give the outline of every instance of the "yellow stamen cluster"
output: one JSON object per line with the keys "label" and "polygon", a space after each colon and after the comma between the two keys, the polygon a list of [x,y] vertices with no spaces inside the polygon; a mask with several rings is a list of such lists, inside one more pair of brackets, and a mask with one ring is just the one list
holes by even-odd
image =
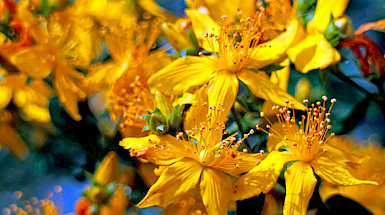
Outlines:
{"label": "yellow stamen cluster", "polygon": [[[270,137],[276,138],[285,143],[285,146],[297,156],[300,161],[309,162],[311,161],[320,154],[325,152],[327,150],[323,146],[334,133],[327,137],[327,132],[331,129],[330,120],[330,112],[334,103],[336,102],[336,98],[331,100],[331,105],[329,109],[326,108],[325,104],[327,100],[327,96],[323,96],[323,102],[322,106],[320,101],[307,107],[306,115],[302,115],[302,119],[297,127],[294,109],[290,110],[288,106],[285,107],[273,106],[273,110],[275,110],[277,119],[280,127],[275,129],[271,127],[271,122],[266,118],[270,124],[266,125],[266,128],[271,130],[268,132],[257,125],[257,129],[268,133]],[[260,116],[264,117],[264,113],[262,111]],[[307,106],[308,102],[306,99],[304,102]],[[277,130],[283,128],[282,129],[283,133]]]}
{"label": "yellow stamen cluster", "polygon": [[133,82],[129,83],[129,87],[120,89],[120,93],[114,94],[110,97],[112,107],[120,113],[122,113],[122,117],[120,127],[124,128],[128,126],[133,126],[139,122],[143,122],[139,124],[145,123],[141,116],[147,115],[147,109],[153,106],[153,100],[154,98],[147,88],[144,87],[140,79],[140,76],[136,76]]}
{"label": "yellow stamen cluster", "polygon": [[17,204],[13,204],[8,207],[3,209],[3,214],[6,215],[16,214],[19,215],[55,215],[62,214],[62,203],[63,201],[61,191],[62,193],[62,186],[55,186],[55,193],[58,194],[56,201],[56,206],[53,199],[54,194],[51,191],[47,193],[48,198],[43,200],[38,200],[35,196],[29,200],[23,200],[23,193],[20,191],[16,191],[15,194],[16,199],[21,202],[22,207],[18,206]]}
{"label": "yellow stamen cluster", "polygon": [[[223,104],[219,104],[219,107],[211,106],[209,113],[206,117],[206,121],[201,123],[193,129],[184,131],[188,137],[184,140],[190,141],[194,143],[194,148],[190,149],[189,148],[190,152],[195,154],[200,162],[204,165],[214,165],[220,162],[223,158],[228,157],[236,159],[241,159],[239,155],[242,153],[247,153],[247,150],[243,150],[242,152],[238,151],[239,147],[246,138],[250,135],[254,133],[254,130],[250,130],[249,134],[245,134],[242,138],[238,139],[235,137],[238,133],[233,134],[222,140],[223,135],[227,135],[229,131],[225,130],[225,125],[226,121],[212,121],[219,119],[218,115],[224,111]],[[183,139],[184,134],[180,132],[177,136],[178,139]],[[204,103],[204,106],[207,106],[207,103]]]}
{"label": "yellow stamen cluster", "polygon": [[[228,23],[226,20],[226,16],[223,16],[220,25],[220,29],[219,34],[210,33],[205,33],[204,37],[205,36],[212,52],[219,58],[223,66],[227,70],[232,72],[236,72],[242,69],[246,64],[250,57],[249,49],[256,47],[264,29],[263,21],[265,18],[265,14],[261,11],[254,14],[250,17],[244,18],[240,17],[240,24],[234,33],[235,23]],[[202,57],[203,55],[201,52],[200,54]],[[239,14],[241,15],[241,11]]]}

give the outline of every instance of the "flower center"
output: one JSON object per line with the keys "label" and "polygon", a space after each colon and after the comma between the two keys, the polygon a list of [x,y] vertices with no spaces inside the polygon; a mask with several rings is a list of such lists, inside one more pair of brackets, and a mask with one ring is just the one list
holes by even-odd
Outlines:
{"label": "flower center", "polygon": [[211,33],[212,34],[205,33],[205,37],[206,37],[211,50],[218,58],[221,63],[223,68],[230,72],[237,72],[241,70],[246,64],[250,57],[249,50],[252,48],[256,47],[261,36],[264,28],[263,21],[265,19],[265,15],[264,11],[258,11],[250,17],[248,17],[245,19],[241,17],[238,23],[228,23],[226,20],[226,16],[223,16],[220,25],[220,29],[217,34]]}
{"label": "flower center", "polygon": [[[194,142],[194,149],[193,153],[198,154],[197,159],[202,165],[206,166],[210,166],[214,165],[218,163],[225,158],[230,157],[237,160],[241,153],[247,153],[247,149],[242,152],[237,150],[242,143],[247,137],[255,132],[252,130],[247,134],[243,137],[237,140],[236,136],[238,133],[233,134],[222,140],[223,135],[228,135],[228,130],[223,131],[225,128],[225,122],[216,121],[219,117],[220,112],[224,111],[221,103],[218,108],[211,105],[209,113],[206,117],[206,121],[201,123],[197,126],[185,132],[188,140]],[[183,139],[183,133],[179,133],[177,136],[178,139]],[[207,106],[207,102],[203,104]]]}
{"label": "flower center", "polygon": [[[335,99],[331,99],[331,105],[328,110],[325,106],[325,102],[327,101],[327,97],[323,95],[323,106],[320,101],[307,108],[306,115],[303,115],[298,128],[293,107],[292,111],[287,107],[272,106],[275,111],[279,126],[277,130],[271,127],[270,122],[266,117],[270,124],[265,127],[270,129],[269,133],[258,126],[256,128],[264,131],[269,134],[270,137],[279,139],[279,140],[284,142],[286,148],[295,154],[299,160],[306,162],[312,161],[313,159],[326,151],[323,147],[325,143],[334,133],[327,137],[327,132],[331,129],[330,120],[330,112],[333,105],[336,101]],[[307,105],[308,101],[306,100],[303,102]],[[278,131],[278,129],[282,129],[283,133]],[[264,116],[263,111],[260,116]]]}

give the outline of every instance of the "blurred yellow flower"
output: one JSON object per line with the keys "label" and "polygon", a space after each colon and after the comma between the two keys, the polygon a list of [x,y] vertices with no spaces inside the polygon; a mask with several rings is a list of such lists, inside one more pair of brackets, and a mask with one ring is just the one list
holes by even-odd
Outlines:
{"label": "blurred yellow flower", "polygon": [[172,57],[167,56],[162,50],[150,53],[150,49],[154,47],[156,39],[160,33],[160,19],[147,13],[144,20],[134,13],[127,13],[118,20],[109,21],[105,21],[102,34],[106,41],[107,47],[112,58],[111,61],[96,64],[89,66],[89,72],[86,77],[86,81],[85,90],[90,94],[99,91],[106,91],[106,97],[109,111],[113,120],[117,120],[121,116],[119,129],[124,137],[137,136],[143,136],[147,134],[141,131],[147,122],[141,117],[147,114],[147,110],[153,111],[154,105],[154,95],[151,93],[147,84],[147,79],[153,74],[171,62]]}
{"label": "blurred yellow flower", "polygon": [[64,105],[69,114],[76,120],[82,119],[78,112],[78,101],[86,99],[86,94],[80,87],[85,76],[73,67],[84,67],[89,65],[91,59],[95,57],[100,43],[100,39],[98,40],[99,31],[90,17],[73,13],[70,6],[67,10],[52,13],[48,20],[40,16],[37,20],[32,14],[24,15],[28,23],[31,23],[31,33],[37,45],[35,45],[24,49],[11,56],[11,61],[16,65],[19,70],[28,76],[37,79],[42,79],[48,77],[53,71],[54,86],[59,96],[60,100]]}
{"label": "blurred yellow flower", "polygon": [[[196,104],[193,110],[195,115],[200,116],[200,118],[190,117],[188,124],[193,128],[190,130],[186,130],[186,137],[182,132],[175,137],[168,135],[159,136],[153,135],[141,138],[124,138],[119,144],[125,148],[130,150],[131,155],[140,158],[147,160],[157,165],[165,166],[156,183],[151,187],[146,196],[137,206],[140,207],[146,207],[157,205],[165,208],[176,201],[176,199],[183,198],[186,193],[191,192],[198,192],[202,199],[205,209],[208,214],[227,214],[228,205],[232,197],[232,181],[231,176],[236,176],[247,171],[260,162],[263,156],[259,154],[249,154],[245,152],[241,152],[237,150],[243,139],[237,140],[234,134],[222,140],[225,127],[224,121],[217,121],[224,118],[227,114],[222,105],[208,107],[207,103]],[[199,121],[202,116],[206,116],[205,122]],[[244,138],[247,138],[247,133]]]}
{"label": "blurred yellow flower", "polygon": [[374,214],[385,214],[385,169],[385,152],[384,148],[373,143],[366,146],[361,145],[361,146],[353,144],[352,140],[341,138],[334,138],[330,140],[331,144],[345,152],[347,154],[351,156],[350,161],[348,164],[348,168],[354,177],[364,180],[369,180],[377,182],[380,186],[368,185],[365,184],[345,187],[346,186],[337,186],[326,182],[322,182],[320,189],[321,198],[325,201],[330,197],[334,195],[343,195],[356,201],[364,206]]}
{"label": "blurred yellow flower", "polygon": [[[286,190],[286,194],[284,206],[284,214],[306,214],[308,203],[312,195],[317,181],[314,172],[323,180],[333,184],[346,186],[350,185],[365,184],[377,185],[377,182],[370,180],[362,180],[358,179],[351,174],[346,163],[347,157],[342,151],[334,147],[324,144],[328,141],[327,132],[331,128],[330,121],[330,111],[332,106],[328,109],[324,106],[327,98],[323,96],[323,105],[319,102],[313,104],[307,109],[307,113],[299,124],[300,128],[296,124],[295,112],[287,107],[282,108],[274,105],[277,115],[278,123],[272,126],[268,125],[265,127],[270,128],[270,133],[257,126],[257,128],[269,133],[269,139],[267,147],[270,153],[261,163],[239,179],[235,185],[235,194],[237,199],[245,199],[258,194],[267,192],[273,187],[279,176],[285,164],[289,164],[285,172]],[[335,99],[332,99],[330,103],[334,104]]]}
{"label": "blurred yellow flower", "polygon": [[[119,163],[118,158],[115,152],[110,152],[103,160],[97,169],[92,179],[92,186],[85,191],[82,198],[77,202],[76,209],[78,215],[88,215],[92,214],[109,215],[117,214],[120,215],[125,215],[128,205],[129,198],[127,196],[127,191],[123,184],[119,183],[127,183],[127,177],[129,177],[126,172],[120,171]],[[91,213],[91,206],[94,206],[95,211]],[[112,185],[116,184],[116,187],[111,189]]]}

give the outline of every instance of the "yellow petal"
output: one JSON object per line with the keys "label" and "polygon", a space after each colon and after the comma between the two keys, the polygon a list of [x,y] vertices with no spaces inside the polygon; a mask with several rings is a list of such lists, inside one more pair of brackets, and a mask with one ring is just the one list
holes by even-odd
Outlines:
{"label": "yellow petal", "polygon": [[294,41],[298,40],[298,38],[302,37],[303,33],[303,29],[301,28],[297,19],[291,19],[288,24],[286,31],[275,38],[267,42],[263,43],[252,49],[250,54],[250,58],[244,68],[250,68],[259,69],[263,67],[282,60],[286,58],[286,51]]}
{"label": "yellow petal", "polygon": [[[197,10],[193,10],[189,9],[185,10],[186,14],[191,20],[194,33],[198,41],[205,50],[213,52],[212,48],[209,44],[206,37],[204,37],[205,33],[211,34],[218,34],[220,31],[220,27],[209,15],[205,14],[203,14]],[[211,44],[214,44],[215,48],[215,50],[218,50],[218,42],[215,41],[214,36],[211,41]]]}
{"label": "yellow petal", "polygon": [[13,153],[17,156],[22,159],[26,158],[28,156],[29,152],[27,147],[19,136],[15,131],[8,123],[0,122],[0,146],[2,145],[6,147]]}
{"label": "yellow petal", "polygon": [[[267,143],[267,148],[268,152],[275,151],[279,151],[282,147],[286,145],[286,143],[280,139],[279,139],[275,137],[269,137]],[[270,131],[274,131],[273,130],[277,133],[282,136],[284,136],[286,132],[281,123],[275,123],[271,126]],[[291,128],[293,129],[293,133],[297,131],[298,130],[298,126],[295,125]],[[274,117],[276,117],[275,114]]]}
{"label": "yellow petal", "polygon": [[100,165],[97,169],[94,175],[93,180],[98,183],[105,185],[117,180],[119,169],[119,165],[118,158],[115,152],[109,152],[103,160]]}
{"label": "yellow petal", "polygon": [[289,152],[282,152],[274,151],[269,153],[267,157],[259,164],[239,179],[234,186],[234,191],[233,198],[236,200],[240,200],[249,198],[253,196],[258,195],[262,192],[262,193],[266,193],[271,190],[276,183],[279,176],[283,167],[287,162],[292,161],[297,159]]}
{"label": "yellow petal", "polygon": [[161,112],[164,116],[167,116],[171,114],[173,108],[171,104],[170,99],[160,92],[158,91],[156,91],[155,96],[155,104],[156,106]]}
{"label": "yellow petal", "polygon": [[[276,84],[282,89],[286,91],[287,91],[289,81],[290,71],[290,61],[287,57],[286,59],[279,64],[279,65],[285,67],[279,70],[275,71],[274,71],[270,77],[270,81],[274,84]],[[273,112],[272,107],[276,104],[270,101],[266,101],[263,106],[262,112],[266,113],[265,114],[265,116],[274,115],[275,118],[274,110]]]}
{"label": "yellow petal", "polygon": [[31,103],[29,103],[22,107],[22,110],[25,115],[26,115],[25,120],[41,122],[50,122],[51,120],[51,119],[47,105],[46,107],[44,107]]}
{"label": "yellow petal", "polygon": [[158,5],[156,1],[152,0],[139,0],[138,3],[140,6],[148,12],[156,16],[158,16],[167,19],[168,21],[172,21],[176,20],[176,19],[175,15],[168,11]]}
{"label": "yellow petal", "polygon": [[248,70],[244,70],[236,74],[238,78],[247,85],[250,90],[254,95],[258,97],[282,106],[286,106],[287,105],[286,101],[288,101],[295,104],[294,108],[304,110],[305,106],[285,91],[280,88],[279,86],[274,84],[270,81],[268,76],[263,72],[257,71],[259,72],[255,72]]}
{"label": "yellow petal", "polygon": [[0,86],[0,109],[2,109],[6,107],[9,103],[12,97],[12,89],[8,87],[4,86]]}
{"label": "yellow petal", "polygon": [[175,25],[177,24],[171,23],[164,23],[162,26],[162,31],[167,40],[174,49],[178,52],[180,52],[187,48],[192,47],[194,47],[192,43],[191,43],[187,33],[187,31],[181,30],[183,31],[178,31],[178,26]]}
{"label": "yellow petal", "polygon": [[154,135],[148,135],[150,136],[139,138],[132,138],[128,137],[123,139],[119,144],[126,149],[130,149],[131,155],[136,157],[145,159],[157,165],[169,165],[176,162],[184,157],[190,157],[194,154],[188,151],[193,147],[191,142],[180,140],[173,136],[169,135],[164,135],[160,136]]}
{"label": "yellow petal", "polygon": [[[238,87],[239,83],[237,77],[233,73],[225,72],[219,72],[215,74],[214,78],[211,79],[209,83],[208,94],[208,103],[209,107],[215,106],[216,108],[215,112],[218,112],[213,115],[212,122],[215,123],[224,121],[228,114],[236,98],[238,91]],[[221,108],[223,110],[217,110]]]}
{"label": "yellow petal", "polygon": [[152,186],[145,197],[137,206],[142,208],[151,206],[156,205],[163,207],[167,206],[174,201],[180,195],[187,192],[192,189],[196,187],[201,175],[203,167],[199,163],[194,160],[190,159],[183,159],[165,168],[157,182]]}
{"label": "yellow petal", "polygon": [[128,204],[128,199],[126,196],[126,194],[123,188],[118,188],[113,195],[110,200],[110,205],[107,206],[107,205],[102,206],[100,211],[100,215],[113,215],[113,214],[117,215],[121,215],[126,213],[126,211]]}
{"label": "yellow petal", "polygon": [[341,185],[345,185],[370,184],[376,185],[379,183],[372,181],[360,180],[351,175],[347,167],[346,161],[349,161],[343,153],[338,153],[339,150],[335,149],[336,150],[328,150],[321,155],[314,159],[311,163],[311,165],[316,173],[320,177],[327,182],[334,184]]}
{"label": "yellow petal", "polygon": [[288,54],[291,60],[295,65],[297,70],[305,73],[311,70],[316,69],[323,69],[327,67],[340,61],[341,57],[339,53],[325,38],[321,33],[313,32],[315,33],[310,33],[301,41],[292,46],[288,51]]}
{"label": "yellow petal", "polygon": [[37,78],[46,78],[52,71],[54,67],[54,63],[49,59],[53,59],[53,56],[49,52],[45,46],[34,46],[30,48],[25,49],[17,54],[10,59],[18,68],[22,72],[32,77]]}
{"label": "yellow petal", "polygon": [[316,29],[320,32],[324,32],[329,24],[332,13],[335,18],[337,18],[343,14],[348,3],[348,0],[318,0],[317,3],[315,13],[313,19],[307,24],[307,28],[310,29],[314,30]]}
{"label": "yellow petal", "polygon": [[284,205],[284,214],[297,215],[306,215],[308,204],[313,193],[317,180],[310,165],[307,163],[301,162],[297,162],[292,165],[285,171],[286,191],[286,195]]}
{"label": "yellow petal", "polygon": [[339,18],[339,17],[343,16],[344,13],[346,9],[349,2],[349,0],[336,0],[332,1],[333,3],[332,10],[332,14],[335,18]]}
{"label": "yellow petal", "polygon": [[250,170],[260,163],[266,156],[266,154],[254,153],[243,153],[239,155],[238,155],[234,158],[230,156],[226,156],[222,159],[215,163],[210,165],[209,166],[215,169],[218,169],[230,175],[236,176],[242,173],[248,172]]}
{"label": "yellow petal", "polygon": [[200,192],[202,196],[203,201],[207,211],[211,215],[227,215],[228,206],[231,198],[231,189],[232,185],[231,180],[229,176],[217,170],[210,168],[204,168],[202,174],[200,182]]}
{"label": "yellow petal", "polygon": [[83,75],[71,68],[67,66],[60,66],[56,68],[54,76],[54,85],[57,92],[59,96],[60,101],[71,116],[75,120],[81,120],[81,115],[80,117],[78,106],[78,102],[84,100],[86,96],[86,93],[80,89],[76,82],[82,81]]}
{"label": "yellow petal", "polygon": [[211,74],[215,71],[213,62],[211,58],[207,57],[197,57],[187,56],[176,60],[152,76],[148,81],[149,86],[153,89],[157,89],[169,95],[172,94],[180,95],[187,91],[195,89],[209,80]]}
{"label": "yellow petal", "polygon": [[[208,105],[204,106],[203,104],[207,103],[208,101],[208,86],[206,85],[195,91],[192,105],[187,112],[186,115],[184,123],[184,128],[187,130],[194,130],[194,128],[199,127],[200,123],[205,122],[207,119],[208,107],[209,109]],[[197,142],[200,142],[199,136]]]}

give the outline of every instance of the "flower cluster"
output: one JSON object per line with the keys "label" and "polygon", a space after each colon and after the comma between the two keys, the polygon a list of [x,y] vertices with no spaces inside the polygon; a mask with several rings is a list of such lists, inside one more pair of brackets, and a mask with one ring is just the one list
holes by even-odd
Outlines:
{"label": "flower cluster", "polygon": [[[307,100],[297,101],[302,98],[319,96],[306,77],[314,73],[326,86],[329,81],[325,76],[333,75],[363,93],[366,98],[352,112],[366,112],[370,101],[377,104],[385,115],[384,73],[385,61],[381,49],[362,33],[369,30],[385,30],[384,20],[365,24],[353,33],[350,18],[344,14],[349,0],[292,1],[288,0],[247,0],[241,1],[221,0],[186,0],[185,16],[181,17],[162,7],[152,0],[19,0],[0,0],[0,143],[21,159],[25,159],[44,145],[44,141],[55,135],[64,137],[80,144],[91,164],[106,156],[93,175],[85,173],[92,183],[83,193],[76,207],[77,214],[111,214],[140,213],[139,209],[154,206],[162,207],[166,214],[196,214],[223,215],[234,209],[241,213],[241,202],[251,198],[265,198],[265,203],[257,205],[264,213],[307,214],[308,209],[326,210],[324,205],[327,199],[335,194],[340,194],[357,201],[371,211],[380,214],[385,212],[383,194],[375,191],[384,185],[385,179],[383,150],[380,146],[360,147],[347,143],[341,135],[351,125],[345,122],[360,123],[352,116],[339,124],[344,128],[337,130],[331,123],[335,116],[333,107],[337,100],[322,96],[322,100],[312,104]],[[347,48],[351,50],[364,78],[379,89],[377,93],[370,93],[341,70]],[[133,167],[121,171],[116,152],[123,147],[132,158],[125,157]],[[40,202],[41,214],[59,214],[51,199]],[[5,213],[36,213],[28,204],[26,209],[6,209]],[[297,84],[295,96],[290,95],[289,83],[297,77],[303,78]],[[20,132],[25,124],[36,126],[31,137]],[[96,133],[93,138],[81,133],[93,122]],[[364,196],[378,195],[380,200],[369,202]],[[140,189],[140,183],[150,186],[147,193]],[[314,200],[319,194],[323,200]],[[379,169],[374,162],[381,162]]]}

